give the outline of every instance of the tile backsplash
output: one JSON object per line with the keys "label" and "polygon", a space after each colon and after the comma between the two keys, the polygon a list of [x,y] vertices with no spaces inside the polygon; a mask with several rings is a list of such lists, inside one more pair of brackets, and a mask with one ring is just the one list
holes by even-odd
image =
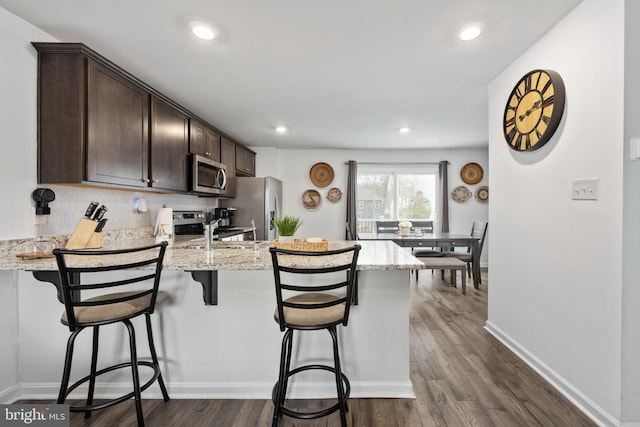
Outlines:
{"label": "tile backsplash", "polygon": [[[104,230],[112,230],[153,226],[159,209],[164,205],[175,210],[185,210],[196,209],[209,211],[217,207],[217,199],[185,195],[147,193],[136,191],[104,189],[58,185],[41,185],[42,187],[51,188],[56,194],[55,200],[49,204],[52,213],[46,217],[46,224],[37,225],[38,235],[71,234],[79,220],[84,214],[88,205],[93,201],[103,204],[108,208],[105,218],[109,218]],[[134,200],[139,197],[144,197],[148,211],[144,213],[137,213],[134,209]]]}

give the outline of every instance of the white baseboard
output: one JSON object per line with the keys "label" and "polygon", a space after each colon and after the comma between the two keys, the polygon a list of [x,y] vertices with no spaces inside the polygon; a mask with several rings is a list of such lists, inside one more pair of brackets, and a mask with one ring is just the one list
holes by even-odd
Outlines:
{"label": "white baseboard", "polygon": [[[172,399],[271,399],[273,383],[167,383],[168,393]],[[415,395],[411,382],[351,382],[351,398],[401,398],[414,399]],[[294,384],[289,388],[287,394],[288,398],[330,398],[336,395],[334,382],[328,381],[324,382]],[[13,400],[3,399],[4,404],[20,399],[34,399],[51,400],[57,398],[59,384],[23,383],[16,390]],[[131,391],[131,383],[115,383],[103,384],[97,383],[95,393],[95,399],[108,399],[118,397]],[[142,393],[144,399],[162,399],[158,384],[154,384]],[[72,399],[82,399],[86,397],[87,391],[86,386],[80,386],[68,397]]]}
{"label": "white baseboard", "polygon": [[493,324],[488,321],[485,324],[485,329],[501,342],[528,365],[544,378],[547,382],[555,388],[591,419],[600,426],[607,427],[640,427],[640,423],[628,423],[622,424],[616,419],[596,404],[548,366]]}
{"label": "white baseboard", "polygon": [[19,399],[20,394],[20,390],[18,385],[14,385],[14,386],[0,392],[0,404],[9,404],[14,402]]}

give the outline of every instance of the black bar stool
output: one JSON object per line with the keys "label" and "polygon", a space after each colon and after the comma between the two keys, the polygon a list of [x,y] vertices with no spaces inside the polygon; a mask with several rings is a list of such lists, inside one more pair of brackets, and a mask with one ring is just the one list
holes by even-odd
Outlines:
{"label": "black bar stool", "polygon": [[[159,244],[131,249],[113,250],[78,250],[56,249],[53,252],[56,257],[60,274],[65,310],[62,315],[61,322],[68,327],[71,333],[67,343],[63,375],[57,403],[62,404],[70,393],[81,384],[89,381],[89,385],[86,406],[70,407],[70,412],[85,412],[85,418],[90,418],[91,411],[105,408],[135,397],[138,426],[144,426],[141,398],[141,393],[157,380],[165,402],[169,397],[160,370],[153,339],[150,316],[154,311],[156,300],[161,296],[158,290],[163,260],[167,244],[163,242]],[[128,329],[131,361],[97,370],[99,327],[120,322]],[[93,396],[97,377],[105,373],[127,367],[131,368],[133,380],[133,391],[120,397],[98,404],[93,404]],[[90,374],[69,385],[74,343],[77,337],[85,328],[93,328],[93,338],[91,368]],[[134,328],[130,319],[145,314],[148,342],[153,362],[138,361]],[[153,377],[143,385],[140,385],[138,366],[150,367],[153,371]],[[82,300],[72,298],[72,294],[85,291],[91,292],[90,298]],[[128,270],[125,275],[118,275],[116,280],[109,272],[119,271]],[[81,276],[86,284],[74,283],[73,278]],[[115,280],[107,281],[108,276]]]}
{"label": "black bar stool", "polygon": [[[275,281],[277,306],[274,316],[284,334],[281,350],[279,377],[273,391],[274,411],[272,425],[276,426],[281,415],[302,419],[313,419],[323,417],[339,410],[342,426],[346,426],[347,399],[350,393],[350,384],[348,379],[342,372],[340,362],[337,335],[337,325],[347,326],[353,294],[357,260],[361,245],[348,246],[350,247],[320,252],[303,252],[270,247]],[[285,407],[287,385],[290,377],[306,370],[322,370],[334,372],[338,401],[335,405],[316,412],[297,412]],[[315,364],[301,366],[291,370],[291,361],[294,331],[317,330],[326,329],[332,338],[334,366]],[[347,272],[344,281],[338,272]],[[283,295],[283,291],[287,292],[286,299]]]}

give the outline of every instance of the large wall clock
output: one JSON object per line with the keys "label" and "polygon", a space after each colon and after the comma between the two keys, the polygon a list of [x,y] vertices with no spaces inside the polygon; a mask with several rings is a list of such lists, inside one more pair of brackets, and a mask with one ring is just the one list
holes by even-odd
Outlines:
{"label": "large wall clock", "polygon": [[539,149],[551,139],[559,124],[563,114],[565,103],[565,88],[561,76],[553,70],[539,70],[531,71],[521,78],[515,86],[507,101],[504,113],[503,124],[504,137],[511,148],[517,151],[530,151]]}

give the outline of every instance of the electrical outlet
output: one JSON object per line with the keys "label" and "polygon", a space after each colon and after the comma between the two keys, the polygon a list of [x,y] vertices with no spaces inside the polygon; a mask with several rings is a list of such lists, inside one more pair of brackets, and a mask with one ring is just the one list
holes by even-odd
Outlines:
{"label": "electrical outlet", "polygon": [[33,224],[36,225],[43,225],[47,223],[47,216],[45,215],[37,215],[35,212],[35,206],[33,209],[33,215],[34,219]]}
{"label": "electrical outlet", "polygon": [[573,181],[572,192],[572,200],[598,200],[598,188],[599,178],[595,178],[593,179],[582,179]]}

